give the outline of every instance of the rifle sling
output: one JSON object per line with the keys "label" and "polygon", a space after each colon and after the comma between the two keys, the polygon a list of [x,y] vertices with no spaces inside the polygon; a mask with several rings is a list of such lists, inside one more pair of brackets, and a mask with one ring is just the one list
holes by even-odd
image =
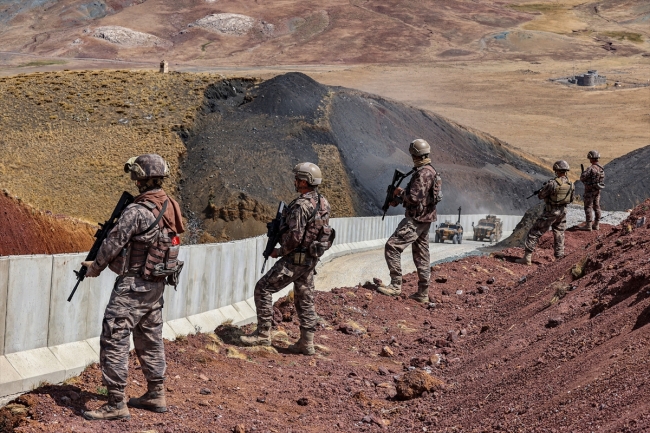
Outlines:
{"label": "rifle sling", "polygon": [[[134,235],[133,237],[139,236],[149,232],[150,231],[158,225],[164,214],[166,210],[168,202],[168,200],[166,200],[163,204],[162,208],[155,220],[147,229]],[[140,206],[142,206],[146,208],[146,206],[142,205]]]}

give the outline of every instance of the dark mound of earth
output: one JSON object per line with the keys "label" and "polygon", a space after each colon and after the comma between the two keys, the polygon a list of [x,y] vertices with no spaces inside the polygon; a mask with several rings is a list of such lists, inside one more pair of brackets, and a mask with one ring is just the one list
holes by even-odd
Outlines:
{"label": "dark mound of earth", "polygon": [[2,219],[0,226],[0,256],[35,254],[55,254],[88,251],[94,242],[94,235],[96,228],[84,222],[62,215],[54,215],[50,212],[37,210],[15,198],[6,192],[0,194],[0,215]]}
{"label": "dark mound of earth", "polygon": [[[604,210],[626,211],[635,207],[650,196],[650,145],[631,152],[613,160],[604,166],[606,187],[601,192],[601,205]],[[576,192],[582,196],[584,192],[584,185],[580,182],[576,182]]]}
{"label": "dark mound of earth", "polygon": [[[517,152],[493,137],[462,127],[434,114],[376,96],[345,88],[325,86],[300,73],[288,73],[260,83],[252,79],[228,79],[210,86],[206,92],[204,106],[192,129],[183,134],[188,153],[182,164],[181,197],[191,219],[204,231],[203,240],[224,240],[264,233],[266,221],[273,217],[278,200],[290,201],[295,195],[291,170],[296,163],[306,161],[316,162],[324,172],[324,183],[320,190],[331,200],[334,217],[379,215],[385,192],[395,169],[409,171],[412,165],[407,145],[415,138],[424,138],[431,144],[433,165],[442,174],[444,197],[438,208],[440,213],[455,213],[460,205],[465,212],[513,214],[527,210],[526,196],[551,174],[538,163]],[[400,208],[390,210],[396,214],[404,211]]]}

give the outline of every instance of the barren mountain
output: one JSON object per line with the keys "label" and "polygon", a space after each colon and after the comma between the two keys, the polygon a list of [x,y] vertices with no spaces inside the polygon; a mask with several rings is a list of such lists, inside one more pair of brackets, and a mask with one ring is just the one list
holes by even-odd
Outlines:
{"label": "barren mountain", "polygon": [[[246,2],[235,0],[206,1],[202,0],[67,0],[59,1],[35,0],[28,2],[1,0],[0,5],[1,41],[3,50],[71,58],[123,58],[156,61],[163,57],[177,62],[208,65],[217,60],[231,65],[425,62],[438,58],[539,58],[545,56],[588,58],[607,55],[612,49],[625,55],[648,51],[647,21],[650,11],[647,2],[640,0],[625,1],[609,0],[585,3],[575,0],[547,3],[480,1],[457,0],[443,2],[355,0],[297,1],[273,2],[269,0]],[[150,40],[158,43],[132,43],[126,38],[103,37],[112,29],[125,35],[129,30],[134,41]]]}

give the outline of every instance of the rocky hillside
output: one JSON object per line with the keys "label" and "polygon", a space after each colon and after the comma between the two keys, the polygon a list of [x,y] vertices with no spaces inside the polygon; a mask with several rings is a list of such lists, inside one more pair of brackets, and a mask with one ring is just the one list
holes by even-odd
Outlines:
{"label": "rocky hillside", "polygon": [[0,256],[35,254],[55,254],[88,251],[94,242],[94,234],[97,228],[79,220],[63,215],[40,211],[24,203],[5,190],[0,195],[0,215],[2,215],[2,224],[0,224]]}
{"label": "rocky hillside", "polygon": [[[296,163],[307,160],[320,164],[326,177],[321,191],[333,202],[333,216],[378,215],[395,168],[408,172],[412,165],[407,146],[415,138],[424,138],[431,144],[433,165],[442,174],[444,197],[438,208],[441,213],[455,213],[460,205],[465,212],[513,214],[522,213],[527,209],[526,196],[551,175],[549,171],[531,159],[513,150],[497,139],[465,128],[434,114],[376,96],[344,88],[325,86],[300,73],[288,73],[263,82],[237,79],[220,82],[206,89],[204,105],[192,128],[183,135],[188,154],[181,164],[182,176],[181,197],[191,216],[199,221],[206,232],[217,239],[238,237],[255,229],[257,234],[264,232],[264,223],[274,213],[278,200],[290,201],[295,195],[291,170]],[[391,211],[397,213],[404,211],[400,208]]]}
{"label": "rocky hillside", "polygon": [[[650,250],[650,199],[635,209],[620,227],[604,226],[601,232],[567,231],[567,257],[553,262],[552,233],[544,235],[530,267],[511,262],[522,249],[507,249],[499,255],[467,258],[433,267],[429,305],[422,306],[406,298],[417,289],[417,276],[406,275],[403,295],[395,300],[376,293],[372,284],[316,293],[316,308],[322,320],[316,334],[317,356],[307,357],[289,354],[285,347],[300,333],[292,303],[282,298],[275,306],[274,348],[241,348],[237,338],[247,330],[223,324],[213,334],[190,336],[165,345],[168,366],[166,386],[169,412],[162,415],[132,408],[130,421],[92,424],[92,428],[124,432],[151,430],[171,432],[254,431],[282,431],[319,432],[328,431],[451,432],[468,431],[541,432],[563,431],[642,432],[650,430],[647,353],[650,336]],[[72,431],[90,431],[91,426],[81,416],[82,411],[96,408],[106,401],[97,364],[64,385],[42,386],[0,410],[0,424],[9,432],[60,432],[62,418]],[[147,387],[135,357],[130,358],[128,397],[141,395]]]}

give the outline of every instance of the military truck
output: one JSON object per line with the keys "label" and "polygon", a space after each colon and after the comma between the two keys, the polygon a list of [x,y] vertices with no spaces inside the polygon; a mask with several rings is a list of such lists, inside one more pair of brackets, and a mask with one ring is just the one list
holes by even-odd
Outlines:
{"label": "military truck", "polygon": [[502,221],[494,215],[487,215],[486,218],[480,219],[477,225],[472,224],[473,230],[473,241],[482,241],[489,240],[491,243],[500,241],[502,234]]}
{"label": "military truck", "polygon": [[461,244],[463,235],[463,228],[460,222],[461,210],[461,207],[458,208],[458,220],[455,224],[449,221],[446,221],[438,225],[435,231],[434,241],[437,243],[444,243],[445,240],[451,240],[455,244]]}

